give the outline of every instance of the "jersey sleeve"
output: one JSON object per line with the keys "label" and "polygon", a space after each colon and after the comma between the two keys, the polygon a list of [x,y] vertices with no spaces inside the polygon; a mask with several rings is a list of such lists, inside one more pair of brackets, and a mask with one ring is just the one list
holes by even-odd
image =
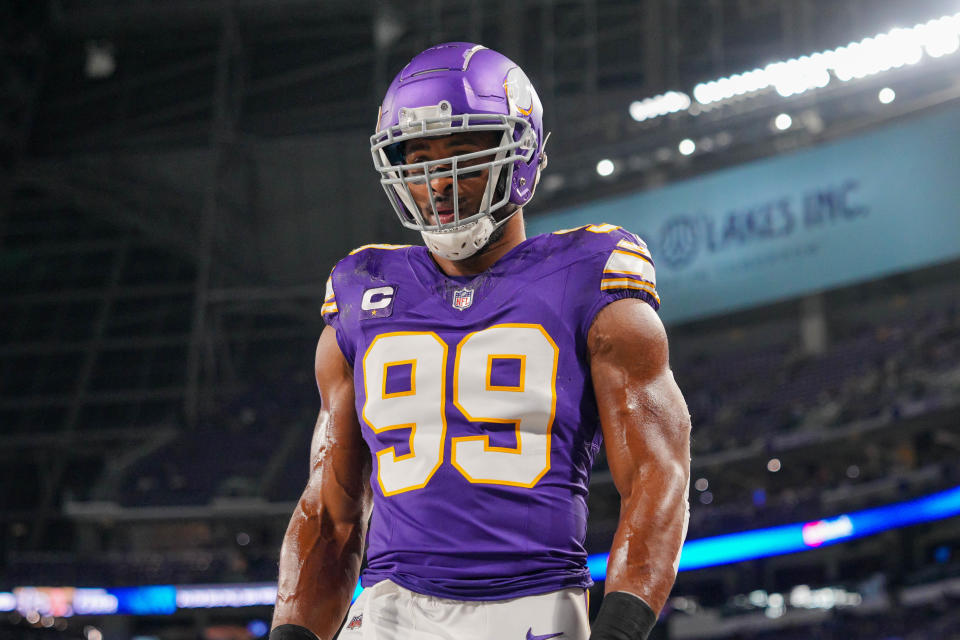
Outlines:
{"label": "jersey sleeve", "polygon": [[590,302],[586,312],[584,329],[588,331],[597,313],[604,307],[614,301],[626,298],[637,298],[649,304],[655,310],[659,310],[660,298],[656,288],[656,279],[654,262],[646,243],[636,235],[619,227],[615,227],[605,233],[600,250],[588,261],[590,273],[587,278]]}
{"label": "jersey sleeve", "polygon": [[338,319],[338,310],[335,292],[333,284],[333,269],[326,282],[324,299],[321,311],[322,316],[326,324],[331,325]]}
{"label": "jersey sleeve", "polygon": [[326,282],[324,301],[320,312],[326,325],[334,328],[337,342],[340,349],[349,364],[353,366],[356,351],[355,346],[349,338],[349,333],[345,325],[337,297],[338,292],[346,288],[346,284],[339,275],[338,271],[339,263],[332,270]]}

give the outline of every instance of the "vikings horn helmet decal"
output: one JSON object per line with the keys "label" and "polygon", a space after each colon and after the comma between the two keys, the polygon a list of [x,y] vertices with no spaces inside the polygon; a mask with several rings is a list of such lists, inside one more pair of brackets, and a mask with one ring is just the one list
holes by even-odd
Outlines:
{"label": "vikings horn helmet decal", "polygon": [[[546,160],[541,103],[529,79],[515,63],[495,51],[470,43],[447,43],[432,47],[415,57],[393,80],[381,106],[376,133],[370,138],[373,160],[388,198],[404,226],[421,232],[428,249],[445,258],[455,260],[467,258],[484,246],[494,230],[531,199]],[[455,195],[460,177],[485,170],[490,171],[479,211],[461,211],[454,196],[454,218],[442,224],[431,194],[432,222],[425,217],[414,201],[408,185],[427,182],[436,178],[451,177]],[[501,131],[499,143],[490,150],[404,165],[403,145],[411,139],[475,131]],[[459,164],[482,156],[484,162]]]}

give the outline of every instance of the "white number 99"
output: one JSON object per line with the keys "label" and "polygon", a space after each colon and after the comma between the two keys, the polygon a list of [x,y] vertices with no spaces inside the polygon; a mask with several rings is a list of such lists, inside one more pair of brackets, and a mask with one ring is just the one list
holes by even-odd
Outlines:
{"label": "white number 99", "polygon": [[[491,446],[489,434],[453,438],[451,463],[472,483],[533,487],[550,469],[550,433],[556,410],[556,381],[559,350],[542,326],[529,324],[502,324],[466,335],[457,346],[454,368],[454,404],[470,422],[515,424],[516,447]],[[376,434],[395,429],[410,429],[409,453],[398,456],[393,446],[377,452],[379,485],[386,496],[425,487],[442,462],[446,430],[445,392],[447,345],[433,332],[399,332],[377,335],[363,358],[365,398],[361,417]],[[497,385],[492,379],[495,360],[518,361],[519,374],[515,384]],[[387,391],[387,369],[402,366],[409,381],[402,390]]]}

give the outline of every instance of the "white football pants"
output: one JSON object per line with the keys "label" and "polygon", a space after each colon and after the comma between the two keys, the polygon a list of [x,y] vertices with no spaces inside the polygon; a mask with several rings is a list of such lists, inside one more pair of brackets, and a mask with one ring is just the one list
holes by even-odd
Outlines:
{"label": "white football pants", "polygon": [[481,601],[450,600],[416,593],[385,580],[363,591],[351,607],[343,628],[338,636],[339,640],[551,640],[587,640],[589,636],[588,597],[585,589],[573,588],[542,594],[503,600]]}

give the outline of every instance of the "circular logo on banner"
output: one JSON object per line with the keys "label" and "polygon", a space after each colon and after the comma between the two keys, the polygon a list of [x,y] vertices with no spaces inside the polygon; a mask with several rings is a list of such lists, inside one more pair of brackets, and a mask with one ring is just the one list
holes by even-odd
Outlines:
{"label": "circular logo on banner", "polygon": [[665,261],[670,267],[677,269],[684,267],[693,262],[699,251],[699,234],[697,220],[689,216],[682,215],[668,219],[661,228],[659,247],[659,257]]}

